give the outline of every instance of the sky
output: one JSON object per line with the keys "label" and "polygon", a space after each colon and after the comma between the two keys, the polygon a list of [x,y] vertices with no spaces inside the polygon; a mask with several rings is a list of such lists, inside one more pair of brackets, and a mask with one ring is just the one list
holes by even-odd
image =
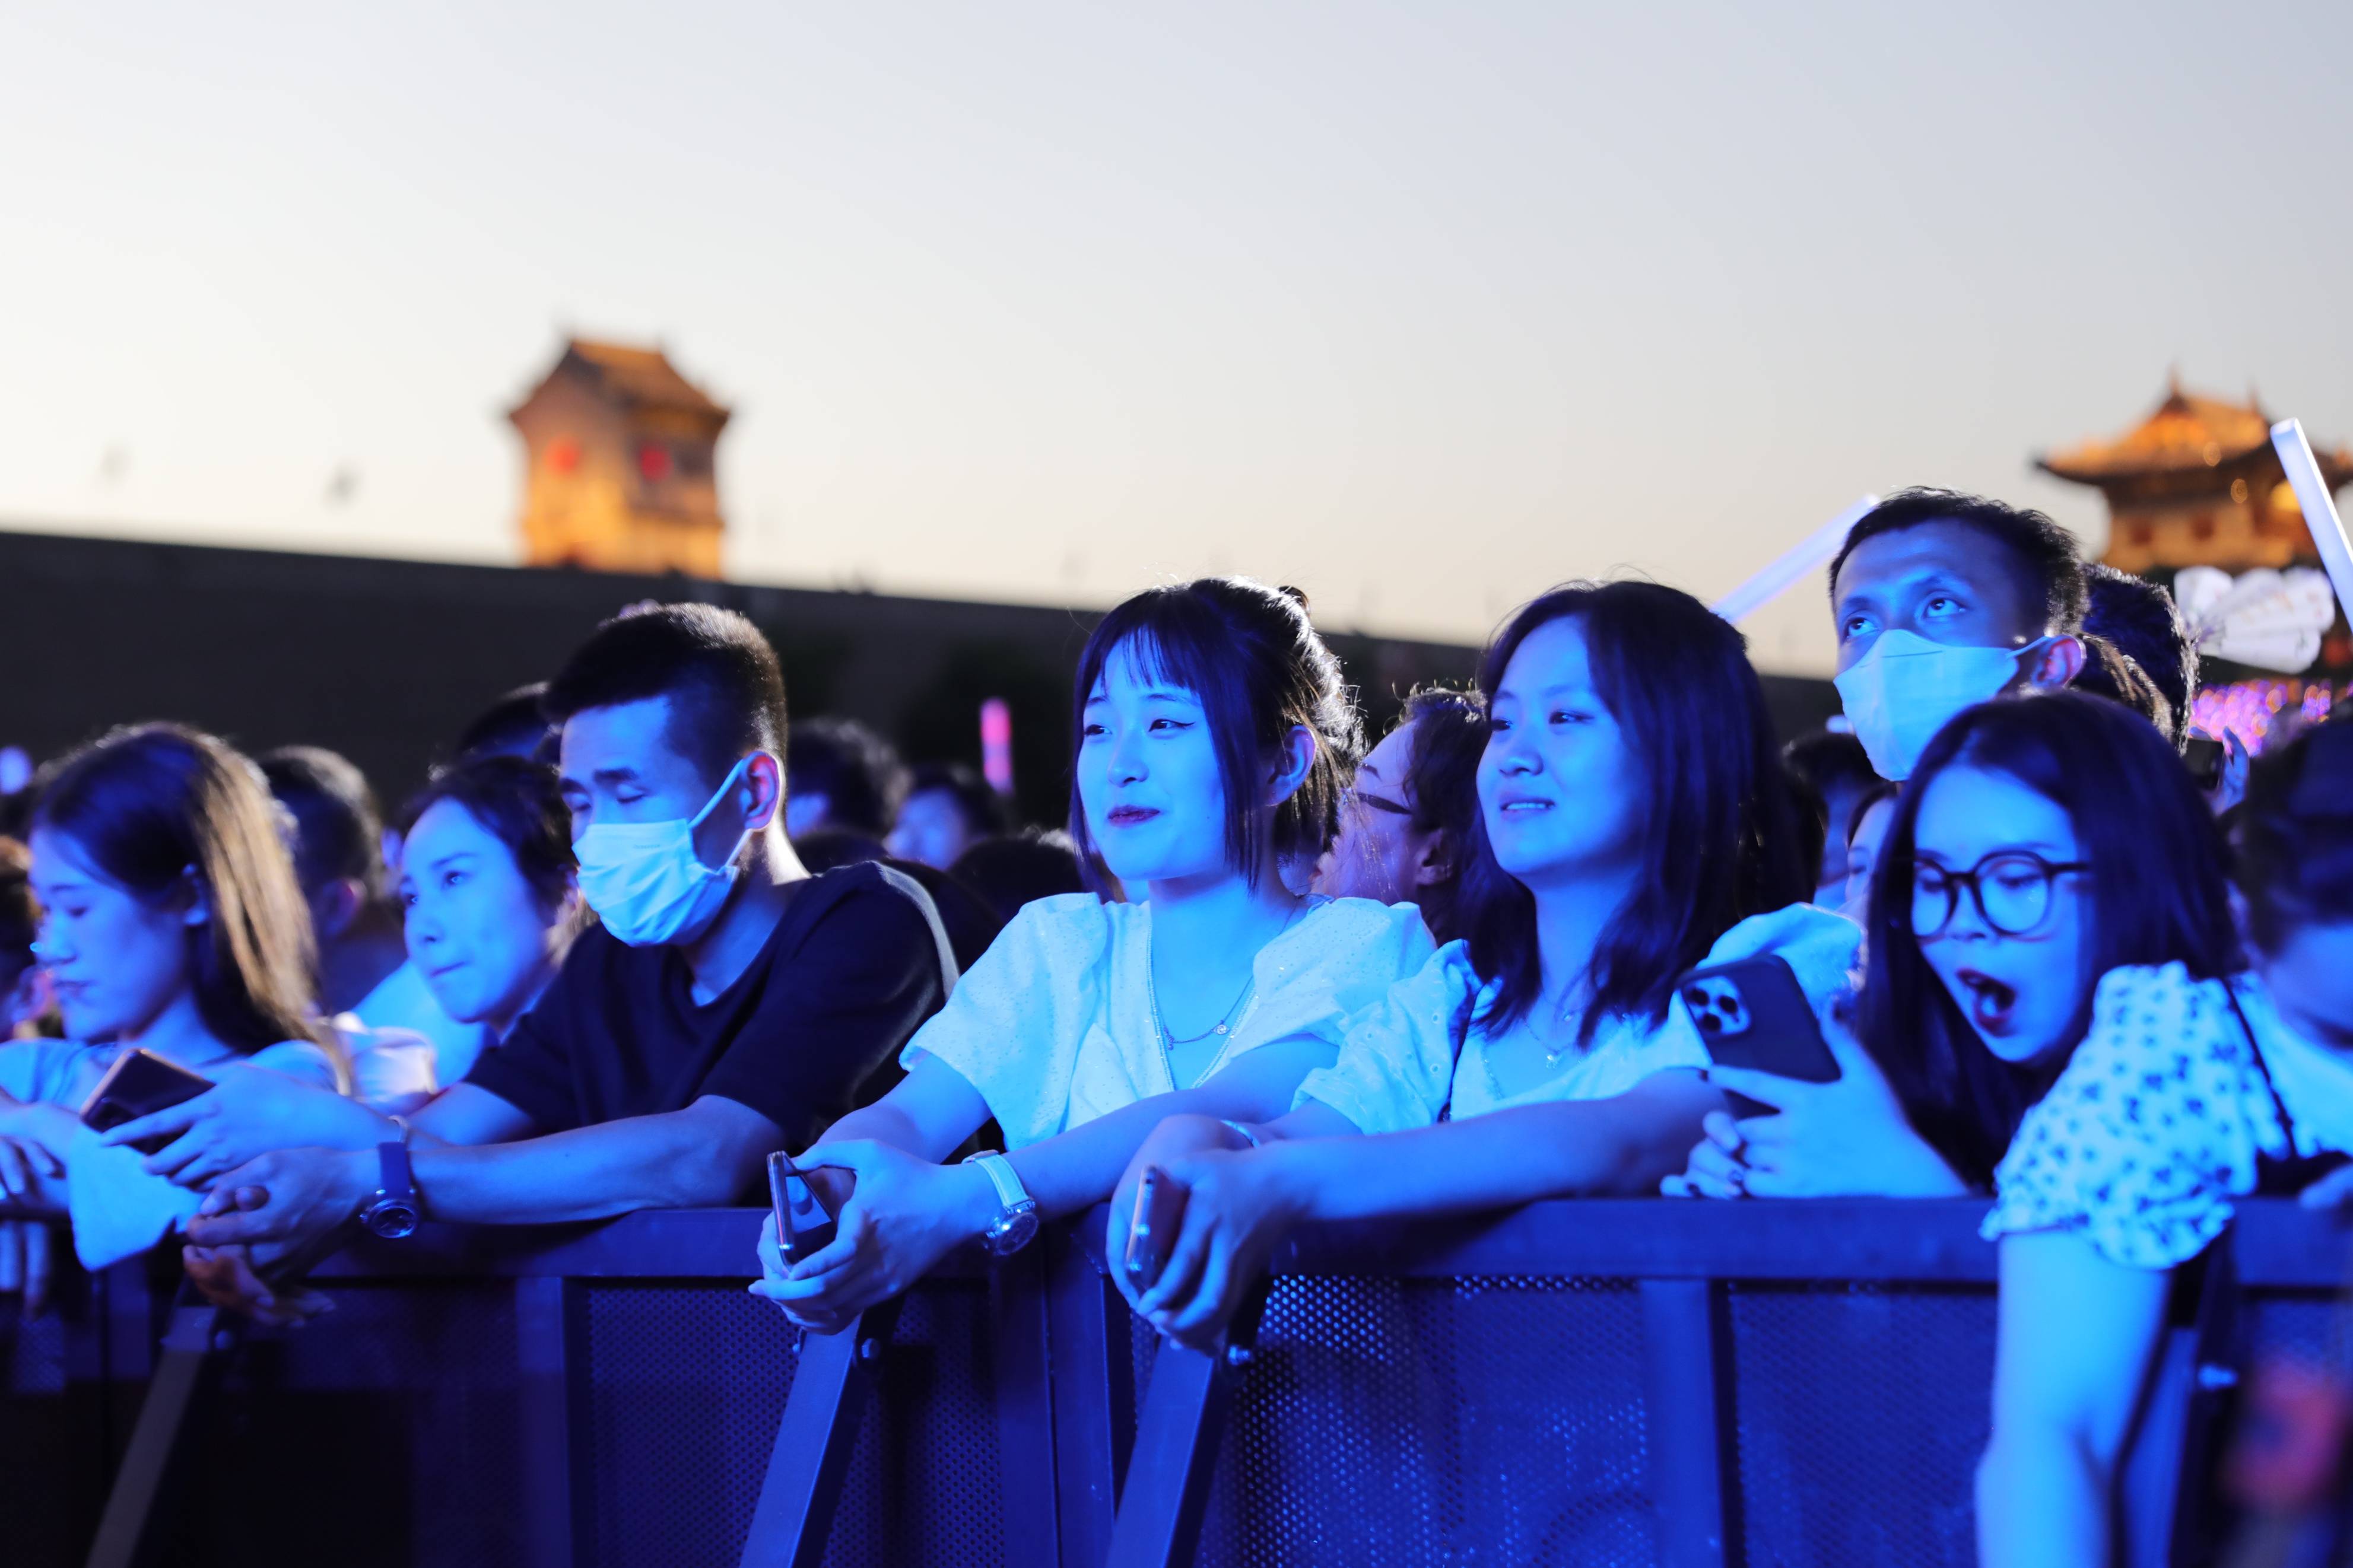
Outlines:
{"label": "sky", "polygon": [[[64,5],[18,0],[0,15],[0,527],[491,562],[515,560],[522,449],[503,415],[552,363],[565,333],[656,342],[736,415],[719,449],[730,575],[744,580],[1101,606],[1167,576],[1234,570],[1304,587],[1328,626],[1475,642],[1515,603],[1567,577],[1639,571],[1714,598],[1864,492],[1934,481],[2044,507],[2100,546],[2104,503],[2031,470],[2033,454],[2137,422],[2177,370],[2190,389],[2261,397],[2328,442],[2353,441],[2353,205],[2344,200],[2353,6],[1732,5]],[[1809,581],[1745,623],[1763,668],[1820,673],[1832,658],[1822,592]]]}

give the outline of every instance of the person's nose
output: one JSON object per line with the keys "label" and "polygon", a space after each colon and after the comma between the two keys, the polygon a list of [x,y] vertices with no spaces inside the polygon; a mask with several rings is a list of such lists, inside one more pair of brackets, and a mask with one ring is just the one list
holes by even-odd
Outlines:
{"label": "person's nose", "polygon": [[1541,772],[1541,759],[1534,748],[1524,742],[1517,731],[1509,731],[1495,736],[1491,743],[1498,754],[1496,763],[1498,771],[1508,776],[1523,776]]}
{"label": "person's nose", "polygon": [[1114,730],[1109,758],[1109,777],[1113,784],[1132,784],[1148,777],[1148,767],[1145,762],[1142,733],[1130,729]]}

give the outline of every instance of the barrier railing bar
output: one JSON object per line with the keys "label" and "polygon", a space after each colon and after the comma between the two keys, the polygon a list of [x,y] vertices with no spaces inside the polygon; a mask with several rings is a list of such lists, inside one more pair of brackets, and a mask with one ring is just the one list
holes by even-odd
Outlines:
{"label": "barrier railing bar", "polygon": [[240,1333],[218,1309],[201,1305],[173,1308],[153,1375],[121,1464],[115,1476],[87,1563],[88,1568],[145,1568],[159,1561],[185,1467],[183,1436],[216,1387]]}
{"label": "barrier railing bar", "polygon": [[838,1335],[803,1335],[798,1363],[740,1562],[742,1568],[817,1568],[823,1557],[856,1436],[899,1310],[896,1300],[871,1310]]}
{"label": "barrier railing bar", "polygon": [[1057,1507],[1063,1568],[1098,1568],[1109,1552],[1121,1480],[1126,1472],[1134,1432],[1134,1391],[1126,1308],[1086,1240],[1102,1234],[1101,1210],[1075,1221],[1072,1229],[1043,1237],[1049,1269],[1049,1347]]}
{"label": "barrier railing bar", "polygon": [[[1641,1199],[1580,1199],[1543,1203],[1475,1222],[1319,1226],[1303,1229],[1276,1267],[1283,1272],[1438,1278],[1510,1275],[1598,1278],[1681,1278],[1775,1281],[1862,1279],[1915,1283],[1994,1283],[1997,1250],[1976,1235],[1987,1205],[1980,1200],[1810,1199],[1729,1203]],[[399,1243],[362,1239],[314,1271],[319,1279],[554,1275],[580,1279],[754,1279],[754,1250],[765,1209],[652,1210],[588,1226],[473,1228],[430,1225]],[[2344,1277],[2344,1233],[2287,1199],[2255,1199],[2238,1204],[2239,1276],[2249,1287],[2334,1289]],[[938,1271],[945,1277],[976,1278],[984,1266],[958,1253]],[[1071,1223],[1078,1233],[1101,1230],[1102,1206]]]}
{"label": "barrier railing bar", "polygon": [[1703,1279],[1644,1279],[1639,1286],[1643,1330],[1646,1432],[1660,1563],[1666,1568],[1725,1568],[1735,1558],[1732,1507],[1736,1491],[1729,1390],[1730,1334],[1722,1287]]}
{"label": "barrier railing bar", "polygon": [[592,1561],[593,1520],[588,1510],[594,1496],[584,1306],[579,1286],[561,1277],[525,1277],[515,1280],[514,1311],[517,1338],[523,1496],[530,1568],[576,1568]]}
{"label": "barrier railing bar", "polygon": [[1053,1403],[1050,1391],[1050,1360],[1046,1247],[1035,1244],[1000,1263],[991,1274],[990,1286],[995,1364],[992,1381],[996,1407],[1005,1562],[1042,1565],[1060,1563]]}
{"label": "barrier railing bar", "polygon": [[1205,1354],[1164,1340],[1158,1347],[1105,1563],[1111,1568],[1190,1568],[1196,1554],[1219,1447],[1235,1397],[1254,1353],[1256,1333],[1267,1294],[1262,1286],[1233,1321],[1222,1354]]}

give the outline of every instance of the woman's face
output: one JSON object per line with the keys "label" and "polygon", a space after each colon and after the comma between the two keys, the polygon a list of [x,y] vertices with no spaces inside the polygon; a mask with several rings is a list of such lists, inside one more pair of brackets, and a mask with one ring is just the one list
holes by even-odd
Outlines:
{"label": "woman's face", "polygon": [[1530,888],[1601,871],[1629,870],[1639,865],[1644,814],[1641,763],[1594,688],[1582,622],[1574,616],[1550,621],[1528,635],[1514,650],[1491,703],[1490,734],[1476,775],[1484,826],[1498,864]]}
{"label": "woman's face", "polygon": [[1843,912],[1861,922],[1867,915],[1871,881],[1882,845],[1894,815],[1895,800],[1891,796],[1875,800],[1855,823],[1853,837],[1846,847],[1847,870],[1842,906]]}
{"label": "woman's face", "polygon": [[1124,643],[1113,650],[1084,708],[1077,769],[1078,787],[1089,833],[1113,875],[1131,888],[1148,882],[1239,874],[1227,857],[1225,795],[1206,711],[1195,693],[1149,675]]}
{"label": "woman's face", "polygon": [[2084,972],[2083,876],[2068,872],[2044,882],[2029,856],[2051,866],[2075,862],[2082,852],[2073,826],[2064,808],[2008,774],[1957,764],[1930,780],[1915,824],[1914,928],[1936,926],[1947,899],[1934,889],[1953,873],[1977,873],[1985,900],[2008,931],[1997,930],[1966,886],[1951,885],[1955,906],[1941,933],[1919,937],[1922,952],[1989,1052],[2008,1062],[2030,1063],[2066,1046],[2094,978]]}
{"label": "woman's face", "polygon": [[1414,721],[1394,728],[1363,760],[1345,800],[1336,837],[1316,866],[1313,890],[1328,896],[1367,898],[1388,905],[1414,900],[1432,834],[1416,828],[1406,785],[1412,757]]}
{"label": "woman's face", "polygon": [[67,1035],[80,1041],[137,1039],[190,986],[189,931],[206,919],[201,904],[151,903],[99,874],[76,840],[52,828],[36,827],[31,837],[31,884],[42,911],[37,957],[47,971]]}
{"label": "woman's face", "polygon": [[2353,921],[2300,923],[2290,931],[2275,954],[2252,950],[2253,960],[2284,1023],[2306,1041],[2327,1049],[2353,1056]]}
{"label": "woman's face", "polygon": [[461,1023],[487,1023],[502,1031],[530,1002],[554,971],[560,929],[516,864],[507,846],[455,800],[442,799],[421,814],[404,842],[399,885],[408,953],[445,1012]]}

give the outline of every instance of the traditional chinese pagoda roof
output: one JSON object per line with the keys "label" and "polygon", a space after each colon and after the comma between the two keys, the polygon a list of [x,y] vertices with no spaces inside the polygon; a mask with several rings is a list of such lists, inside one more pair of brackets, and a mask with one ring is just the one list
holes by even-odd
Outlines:
{"label": "traditional chinese pagoda roof", "polygon": [[612,399],[641,407],[696,415],[724,423],[730,412],[684,378],[659,348],[644,348],[572,337],[551,376],[571,368],[581,373]]}
{"label": "traditional chinese pagoda roof", "polygon": [[2037,466],[2059,478],[2091,484],[2139,477],[2213,469],[2267,446],[2273,416],[2251,395],[2245,405],[2184,392],[2176,381],[2169,384],[2167,396],[2139,426],[2112,440],[2093,439],[2036,458]]}

